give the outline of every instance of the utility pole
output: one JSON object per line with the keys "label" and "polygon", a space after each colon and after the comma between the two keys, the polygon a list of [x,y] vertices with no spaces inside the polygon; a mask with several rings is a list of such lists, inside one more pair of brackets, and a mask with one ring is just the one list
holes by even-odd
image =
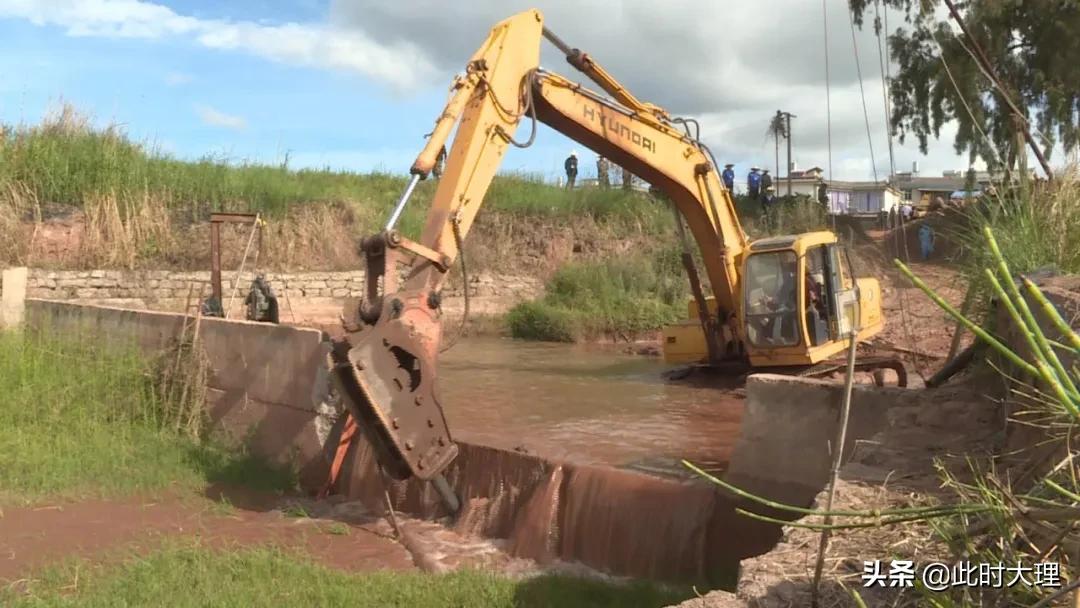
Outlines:
{"label": "utility pole", "polygon": [[790,198],[792,194],[792,166],[791,162],[792,142],[791,119],[798,117],[788,112],[782,112],[778,110],[778,114],[783,116],[785,120],[785,133],[787,141],[787,194]]}
{"label": "utility pole", "polygon": [[[780,178],[779,167],[779,138],[780,134],[774,131],[773,136],[774,136],[775,152],[775,175],[778,180]],[[781,111],[777,109],[776,117],[774,120],[774,124],[779,125],[784,125]]]}

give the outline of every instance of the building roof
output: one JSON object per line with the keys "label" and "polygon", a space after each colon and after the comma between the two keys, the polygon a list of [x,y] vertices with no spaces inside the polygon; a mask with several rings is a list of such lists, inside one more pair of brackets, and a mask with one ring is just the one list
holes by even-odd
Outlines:
{"label": "building roof", "polygon": [[883,181],[876,182],[870,181],[865,182],[833,180],[826,182],[828,191],[876,191],[888,189],[899,192],[895,186]]}
{"label": "building roof", "polygon": [[800,171],[798,170],[790,171],[792,178],[801,178],[820,177],[824,170],[819,167],[813,167],[808,169]]}
{"label": "building roof", "polygon": [[[904,190],[915,190],[949,192],[964,189],[968,181],[964,174],[945,176],[923,176],[900,173],[893,176],[893,185]],[[996,179],[1001,179],[1000,176],[993,176],[985,172],[978,172],[975,177],[976,184],[986,184]]]}

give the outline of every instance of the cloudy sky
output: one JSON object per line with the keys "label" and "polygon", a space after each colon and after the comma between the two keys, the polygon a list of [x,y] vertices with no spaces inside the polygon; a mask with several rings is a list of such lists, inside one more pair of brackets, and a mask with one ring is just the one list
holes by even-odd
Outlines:
{"label": "cloudy sky", "polygon": [[[800,168],[818,165],[828,169],[823,5],[805,0],[702,1],[698,0],[471,0],[452,4],[434,0],[243,0],[0,0],[0,122],[35,122],[62,101],[70,102],[102,124],[121,123],[131,135],[181,157],[217,156],[239,161],[279,162],[288,154],[290,165],[406,172],[443,104],[448,83],[498,20],[534,5],[544,11],[547,25],[572,45],[590,53],[641,98],[702,121],[703,135],[721,162],[774,167],[774,145],[764,131],[777,108],[794,113],[794,157]],[[873,170],[845,0],[827,0],[832,98],[832,172],[835,179],[872,179]],[[887,176],[889,163],[877,42],[869,27],[856,35],[878,175]],[[503,169],[536,171],[555,177],[568,150],[582,147],[545,128],[530,150],[511,150]],[[924,157],[913,142],[895,145],[895,166],[903,171],[919,160],[924,175],[968,166],[953,150],[950,128]],[[543,66],[578,80],[578,74],[549,46],[542,55]],[[890,25],[900,25],[900,15],[892,13]]]}

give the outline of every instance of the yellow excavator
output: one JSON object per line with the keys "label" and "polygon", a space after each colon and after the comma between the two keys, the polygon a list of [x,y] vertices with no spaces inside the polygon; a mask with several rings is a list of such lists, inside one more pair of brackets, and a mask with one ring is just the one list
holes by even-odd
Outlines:
{"label": "yellow excavator", "polygon": [[[855,278],[846,250],[832,232],[815,232],[750,241],[739,224],[732,196],[722,185],[712,153],[700,140],[696,121],[674,117],[660,107],[637,99],[587,54],[569,46],[545,27],[541,12],[530,10],[498,23],[452,85],[448,101],[425,146],[411,168],[411,179],[382,232],[361,241],[367,272],[366,297],[344,312],[345,338],[335,344],[329,363],[353,415],[375,445],[384,471],[399,480],[412,476],[432,481],[452,505],[453,497],[441,473],[457,454],[442,411],[436,386],[438,357],[442,338],[440,292],[508,147],[531,145],[540,121],[642,178],[674,206],[693,296],[687,321],[664,329],[664,349],[668,361],[782,370],[836,369],[831,359],[845,349],[854,330],[858,340],[868,339],[882,330],[881,288],[874,278]],[[410,240],[393,229],[419,181],[428,176],[455,127],[456,132],[419,241]],[[550,41],[574,67],[600,86],[601,94],[539,67],[542,39]],[[687,243],[686,227],[700,250],[711,296],[706,297]],[[531,133],[523,143],[513,139],[520,123],[531,118]],[[862,368],[897,367],[890,361],[861,361]]]}

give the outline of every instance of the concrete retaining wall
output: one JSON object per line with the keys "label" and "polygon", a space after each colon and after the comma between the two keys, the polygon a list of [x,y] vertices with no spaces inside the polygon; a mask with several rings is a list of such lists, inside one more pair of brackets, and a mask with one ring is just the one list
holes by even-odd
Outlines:
{"label": "concrete retaining wall", "polygon": [[0,294],[0,328],[17,326],[22,323],[25,305],[27,278],[27,268],[23,267],[5,269],[0,276],[0,284],[7,283],[8,289]]}
{"label": "concrete retaining wall", "polygon": [[[832,447],[839,424],[843,393],[843,385],[820,380],[758,373],[747,380],[747,395],[741,430],[725,479],[739,487],[774,500],[808,507],[828,481],[833,455]],[[911,446],[913,441],[943,449],[953,443],[989,433],[998,420],[996,407],[991,401],[974,399],[950,389],[908,389],[854,385],[843,463],[857,463],[863,467],[880,468],[883,475],[898,462],[892,446]],[[913,462],[907,453],[900,457],[905,468],[932,471],[933,450],[928,447],[924,462]]]}
{"label": "concrete retaining wall", "polygon": [[[231,438],[247,443],[255,453],[275,462],[293,464],[299,468],[302,483],[312,488],[325,481],[328,470],[322,447],[335,416],[330,400],[324,361],[329,348],[322,332],[311,329],[204,318],[199,321],[199,336],[210,365],[208,396],[209,414],[215,426]],[[90,334],[120,344],[134,344],[149,353],[160,352],[174,343],[187,323],[193,329],[193,321],[181,314],[120,309],[29,299],[26,303],[26,324],[29,328],[69,334]]]}

